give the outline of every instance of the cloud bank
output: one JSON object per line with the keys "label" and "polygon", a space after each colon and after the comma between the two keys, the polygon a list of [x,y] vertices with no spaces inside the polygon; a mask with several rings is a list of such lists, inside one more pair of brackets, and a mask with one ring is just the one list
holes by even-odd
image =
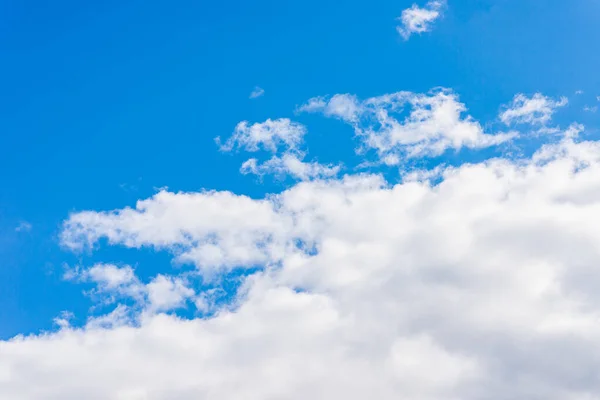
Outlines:
{"label": "cloud bank", "polygon": [[[0,397],[17,400],[44,399],[195,399],[399,399],[431,400],[446,399],[594,399],[600,391],[600,380],[595,372],[600,365],[600,298],[596,292],[600,281],[600,143],[578,138],[583,128],[574,124],[561,132],[559,141],[541,145],[530,158],[495,158],[480,162],[411,173],[398,182],[387,181],[377,172],[315,178],[291,184],[286,190],[258,199],[230,192],[160,192],[128,209],[74,212],[63,224],[61,244],[75,251],[107,245],[167,251],[176,261],[195,265],[195,272],[175,275],[159,274],[143,282],[131,266],[102,263],[67,271],[66,279],[94,285],[89,295],[111,308],[108,313],[91,317],[83,327],[72,326],[63,318],[57,331],[0,341]],[[480,123],[461,115],[464,108],[450,92],[421,95],[403,92],[360,101],[352,94],[312,99],[301,109],[322,113],[351,124],[366,144],[382,154],[411,157],[463,146],[483,147],[509,140],[505,135],[484,133]],[[224,147],[286,155],[299,150],[306,129],[284,119],[263,124],[241,123]],[[232,272],[241,274],[241,285],[229,301],[219,302],[219,277]],[[216,288],[204,290],[193,284],[207,275],[216,280]],[[173,312],[183,306],[200,313],[183,318]],[[389,116],[407,106],[405,118]]]}

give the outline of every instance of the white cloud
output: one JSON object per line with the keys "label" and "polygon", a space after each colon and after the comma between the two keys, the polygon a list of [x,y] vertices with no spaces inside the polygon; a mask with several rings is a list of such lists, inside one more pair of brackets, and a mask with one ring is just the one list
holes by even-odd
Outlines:
{"label": "white cloud", "polygon": [[568,101],[567,97],[562,97],[558,100],[554,100],[537,92],[530,98],[523,94],[517,94],[513,99],[511,104],[504,107],[504,111],[500,113],[500,120],[507,125],[518,124],[545,125],[550,121],[556,109],[567,105]]}
{"label": "white cloud", "polygon": [[[449,90],[440,90],[427,94],[417,94],[409,92],[399,92],[375,97],[360,101],[354,96],[346,94],[336,95],[330,98],[320,97],[311,99],[297,110],[307,112],[322,112],[325,116],[336,117],[352,125],[365,148],[376,150],[381,161],[386,164],[393,165],[400,163],[403,159],[439,155],[449,149],[459,150],[464,147],[474,149],[497,145],[508,141],[516,137],[516,133],[486,134],[480,124],[469,116],[463,117],[466,107],[458,101],[458,97]],[[400,118],[404,112],[404,119]]]}
{"label": "white cloud", "polygon": [[598,106],[584,106],[583,110],[587,112],[596,113],[598,109]]}
{"label": "white cloud", "polygon": [[[272,157],[263,163],[249,161],[243,167],[256,174],[283,170],[303,180],[284,191],[258,199],[223,191],[177,192],[162,191],[129,209],[74,212],[63,225],[60,241],[68,249],[96,248],[99,242],[132,248],[146,247],[170,252],[176,262],[194,263],[201,274],[156,275],[143,282],[129,265],[99,264],[67,271],[66,278],[95,284],[91,294],[113,309],[89,318],[85,327],[72,327],[68,313],[56,319],[57,331],[0,341],[0,397],[13,400],[54,399],[175,399],[365,399],[460,400],[523,398],[535,400],[593,400],[600,391],[600,379],[590,372],[600,368],[600,268],[600,181],[600,142],[579,140],[580,124],[567,128],[559,142],[541,146],[529,159],[496,158],[477,163],[405,172],[400,183],[388,182],[379,174],[350,174],[338,179],[336,167],[304,162],[302,146],[305,128],[290,121],[269,120],[262,124],[244,124],[225,145],[226,149],[264,150]],[[367,147],[375,149],[384,163],[397,164],[400,158],[439,154],[446,149],[479,148],[508,140],[510,136],[485,134],[480,123],[463,114],[466,108],[451,91],[427,94],[395,93],[361,101],[349,94],[313,99],[301,110],[322,113],[349,123]],[[229,301],[218,279],[233,270],[247,276]],[[177,317],[172,311],[186,306],[211,317]],[[198,293],[191,287],[208,275],[218,286]]]}
{"label": "white cloud", "polygon": [[[216,259],[243,268],[259,262],[264,268],[246,279],[235,301],[236,309],[221,308],[213,317],[184,319],[158,313],[141,314],[132,326],[123,307],[78,329],[65,324],[57,332],[0,341],[0,397],[16,400],[45,399],[199,399],[341,398],[350,400],[411,398],[415,400],[528,398],[534,400],[593,399],[600,390],[600,380],[590,373],[600,367],[599,283],[600,197],[600,145],[596,142],[575,142],[580,126],[573,126],[559,143],[544,146],[529,160],[496,159],[435,171],[442,181],[433,187],[425,174],[400,184],[388,184],[380,175],[362,174],[324,181],[300,182],[284,192],[259,200],[224,192],[162,193],[139,203],[137,209],[72,214],[62,236],[66,245],[87,245],[105,236],[113,245],[152,246],[184,252],[192,260]],[[154,279],[155,304],[173,307],[193,295],[173,278]],[[130,282],[130,274],[108,268],[93,275],[98,282]],[[202,252],[210,239],[211,251]]]}
{"label": "white cloud", "polygon": [[580,95],[584,94],[584,91],[582,90],[576,90],[575,93],[576,95]]}
{"label": "white cloud", "polygon": [[427,3],[425,7],[422,8],[415,4],[410,8],[403,10],[401,17],[397,19],[403,24],[397,27],[398,33],[406,40],[408,40],[412,34],[419,34],[430,31],[434,22],[442,16],[443,9],[446,5],[446,0],[432,0]]}
{"label": "white cloud", "polygon": [[251,93],[249,97],[250,99],[254,99],[263,96],[265,92],[264,89],[258,86],[256,86]]}
{"label": "white cloud", "polygon": [[187,287],[183,280],[178,278],[168,277],[163,275],[159,275],[146,286],[148,296],[149,306],[152,311],[166,311],[183,306],[187,300],[194,297],[195,293],[191,288]]}
{"label": "white cloud", "polygon": [[258,163],[257,159],[253,158],[248,160],[242,164],[240,171],[244,174],[254,174],[260,176],[268,174],[274,174],[279,176],[290,175],[295,178],[300,180],[323,179],[335,176],[340,172],[340,166],[334,165],[325,165],[314,162],[308,163],[302,161],[303,153],[299,156],[295,154],[285,153],[281,157],[275,156],[263,163]]}
{"label": "white cloud", "polygon": [[274,120],[268,119],[265,122],[250,124],[246,121],[239,122],[231,136],[224,144],[219,137],[215,138],[222,151],[230,151],[236,148],[251,152],[255,152],[262,149],[272,152],[277,152],[278,148],[295,149],[303,142],[303,138],[306,133],[306,128],[302,125],[285,118],[282,118]]}
{"label": "white cloud", "polygon": [[268,174],[283,175],[289,175],[297,179],[304,180],[323,178],[334,176],[339,172],[341,166],[329,165],[322,165],[316,162],[305,162],[306,152],[300,149],[304,142],[304,137],[307,131],[304,126],[288,119],[282,118],[249,125],[247,121],[239,122],[232,136],[222,145],[220,138],[216,139],[222,150],[229,151],[237,147],[250,152],[265,150],[277,155],[272,156],[269,160],[261,163],[255,158],[248,159],[241,165],[241,172],[245,174],[255,174],[261,176]]}
{"label": "white cloud", "polygon": [[92,246],[102,237],[106,237],[110,243],[135,248],[151,246],[157,249],[172,249],[180,261],[193,261],[203,268],[229,268],[238,265],[250,265],[263,262],[274,257],[282,251],[283,244],[275,240],[281,235],[273,235],[287,230],[288,222],[284,221],[277,215],[273,204],[267,200],[259,201],[225,192],[172,193],[162,190],[150,199],[138,201],[136,207],[100,213],[90,211],[73,214],[65,223],[61,238],[63,245],[74,250]]}
{"label": "white cloud", "polygon": [[[179,277],[172,277],[159,274],[146,284],[142,283],[136,275],[132,267],[127,265],[121,267],[111,264],[96,264],[90,268],[86,269],[77,268],[68,270],[64,277],[69,280],[95,283],[96,289],[89,294],[106,304],[110,304],[124,300],[133,300],[136,308],[147,313],[153,313],[170,311],[184,306],[187,301],[195,297],[195,291],[188,287],[184,279]],[[121,305],[111,315],[94,319],[95,324],[106,324],[107,320],[127,321],[128,311],[127,307]]]}
{"label": "white cloud", "polygon": [[325,116],[332,117],[337,117],[346,121],[351,122],[355,122],[364,111],[360,102],[355,95],[347,94],[336,94],[329,99],[322,97],[316,97],[311,99],[305,104],[299,107],[297,111],[302,112],[322,112]]}
{"label": "white cloud", "polygon": [[120,267],[110,264],[97,264],[89,269],[82,272],[81,275],[81,279],[91,281],[98,284],[107,289],[113,289],[121,286],[128,285],[137,281],[133,269],[129,266]]}
{"label": "white cloud", "polygon": [[27,232],[31,231],[32,227],[32,226],[29,222],[23,221],[19,223],[15,229],[16,232]]}

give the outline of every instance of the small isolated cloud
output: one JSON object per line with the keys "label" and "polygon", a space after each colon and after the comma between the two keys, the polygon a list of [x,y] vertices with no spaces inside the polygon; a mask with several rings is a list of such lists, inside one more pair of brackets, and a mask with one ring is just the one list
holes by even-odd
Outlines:
{"label": "small isolated cloud", "polygon": [[[244,174],[251,174],[262,176],[267,174],[284,175],[289,175],[296,179],[305,180],[333,177],[340,171],[340,166],[330,165],[322,165],[316,162],[305,162],[306,152],[302,148],[307,130],[303,125],[286,118],[282,118],[274,120],[268,119],[264,122],[251,124],[246,121],[239,122],[231,137],[223,143],[220,138],[215,138],[222,151],[230,151],[235,148],[250,152],[257,152],[261,150],[271,153],[272,157],[268,160],[261,163],[255,158],[250,158],[242,164],[240,171]],[[315,109],[319,105],[313,105]]]}
{"label": "small isolated cloud", "polygon": [[587,105],[582,109],[587,112],[596,113],[598,110],[598,106],[587,106]]}
{"label": "small isolated cloud", "polygon": [[21,221],[15,229],[16,232],[27,232],[31,231],[32,227],[33,226],[29,223],[25,221]]}
{"label": "small isolated cloud", "polygon": [[304,126],[289,119],[285,118],[274,119],[268,119],[264,122],[251,124],[247,121],[243,121],[237,124],[233,134],[225,143],[221,143],[221,139],[217,136],[216,141],[222,151],[230,151],[237,147],[246,151],[255,152],[262,149],[275,153],[279,147],[284,147],[292,149],[297,147],[302,141],[306,131]]}
{"label": "small isolated cloud", "polygon": [[517,94],[513,99],[511,104],[507,105],[500,115],[500,120],[507,125],[518,124],[526,124],[543,126],[549,122],[557,109],[568,104],[568,100],[565,96],[555,101],[549,97],[545,96],[540,93],[536,93],[530,98],[523,94]]}
{"label": "small isolated cloud", "polygon": [[576,95],[580,95],[584,94],[584,91],[582,90],[576,90],[575,93]]}
{"label": "small isolated cloud", "polygon": [[406,40],[408,40],[412,34],[419,34],[430,31],[434,22],[442,16],[443,9],[446,5],[446,0],[431,0],[422,8],[413,3],[412,8],[404,9],[400,17],[397,19],[401,21],[402,25],[397,27],[398,33]]}
{"label": "small isolated cloud", "polygon": [[254,99],[263,96],[265,92],[264,89],[258,86],[256,86],[251,93],[249,97],[250,99]]}

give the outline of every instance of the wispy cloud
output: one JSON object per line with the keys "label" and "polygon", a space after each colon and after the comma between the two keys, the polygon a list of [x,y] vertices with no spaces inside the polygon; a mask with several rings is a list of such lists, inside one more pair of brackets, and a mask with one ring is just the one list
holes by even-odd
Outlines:
{"label": "wispy cloud", "polygon": [[447,4],[445,0],[431,0],[422,8],[415,4],[410,8],[404,10],[398,20],[401,20],[402,25],[397,27],[397,30],[404,40],[408,40],[412,34],[419,34],[430,31],[434,22],[442,16],[443,9]]}
{"label": "wispy cloud", "polygon": [[27,232],[31,231],[32,227],[33,226],[29,223],[25,221],[21,221],[15,229],[16,232]]}
{"label": "wispy cloud", "polygon": [[256,86],[251,93],[249,97],[250,99],[254,99],[263,96],[265,92],[264,89],[258,86]]}
{"label": "wispy cloud", "polygon": [[536,93],[530,98],[523,94],[517,94],[509,105],[505,106],[503,111],[500,114],[500,120],[507,125],[518,124],[544,125],[550,121],[555,111],[559,108],[568,104],[568,100],[565,96],[557,100],[552,99],[539,93]]}

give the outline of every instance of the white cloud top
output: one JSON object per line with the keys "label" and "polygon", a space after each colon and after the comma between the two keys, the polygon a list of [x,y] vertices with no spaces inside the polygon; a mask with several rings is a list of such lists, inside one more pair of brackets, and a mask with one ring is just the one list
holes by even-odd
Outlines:
{"label": "white cloud top", "polygon": [[225,143],[221,143],[220,137],[216,139],[218,143],[223,151],[230,151],[236,148],[251,152],[255,152],[261,150],[266,150],[272,152],[276,152],[281,146],[290,149],[295,149],[301,144],[306,133],[305,127],[286,118],[281,118],[274,120],[268,119],[264,122],[251,124],[247,121],[243,121],[237,124],[231,137]]}
{"label": "white cloud top", "polygon": [[511,104],[507,105],[500,115],[500,120],[507,125],[518,124],[544,125],[549,122],[557,109],[568,104],[568,100],[565,96],[555,101],[549,97],[545,96],[540,93],[536,93],[531,98],[523,94],[517,94],[513,99]]}
{"label": "white cloud top", "polygon": [[418,94],[410,92],[398,92],[370,98],[360,102],[356,96],[347,94],[337,94],[330,98],[320,97],[311,99],[297,110],[307,112],[322,112],[325,116],[336,117],[352,125],[365,147],[376,151],[381,161],[388,164],[398,164],[404,159],[440,155],[449,149],[458,150],[462,148],[478,149],[497,145],[508,141],[516,137],[516,133],[486,134],[480,124],[469,116],[462,116],[467,109],[450,90],[439,90],[426,94]]}
{"label": "white cloud top", "polygon": [[236,127],[232,136],[222,145],[220,137],[215,139],[223,151],[229,151],[238,148],[251,152],[262,150],[275,154],[268,160],[260,163],[257,158],[250,158],[242,164],[240,171],[244,174],[254,174],[260,176],[271,174],[282,176],[289,175],[296,179],[305,180],[335,176],[340,170],[340,166],[334,165],[322,165],[316,162],[305,162],[306,152],[302,148],[304,141],[304,137],[307,132],[306,128],[302,125],[285,118],[274,120],[269,119],[264,122],[250,125],[247,121],[240,122]]}
{"label": "white cloud top", "polygon": [[397,27],[397,31],[405,40],[409,39],[412,34],[419,34],[430,31],[434,22],[442,16],[443,9],[446,5],[446,0],[431,0],[423,8],[415,4],[410,8],[404,10],[398,19],[402,25]]}

